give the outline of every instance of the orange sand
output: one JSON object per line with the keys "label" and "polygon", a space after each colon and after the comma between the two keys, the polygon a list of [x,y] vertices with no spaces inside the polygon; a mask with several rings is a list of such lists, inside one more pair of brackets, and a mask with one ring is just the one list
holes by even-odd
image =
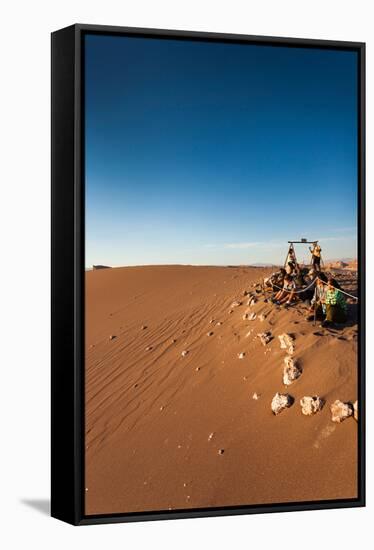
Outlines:
{"label": "orange sand", "polygon": [[[257,313],[269,313],[265,321],[243,321],[246,300],[242,292],[268,273],[270,269],[236,267],[147,266],[97,270],[86,274],[86,514],[96,514],[349,498],[357,497],[357,423],[352,417],[339,424],[331,422],[329,406],[336,399],[353,402],[357,397],[357,325],[348,326],[336,333],[316,327],[304,320],[301,307],[290,310],[278,309],[261,301],[251,308]],[[295,356],[303,368],[303,375],[286,389],[281,382],[285,350],[281,350],[277,336],[284,332],[295,334]],[[311,418],[302,415],[299,400],[305,395],[319,395],[327,400],[323,410]],[[290,393],[295,399],[293,406],[274,417],[269,404],[277,391]],[[255,335],[270,329],[276,338],[264,348]],[[243,300],[243,305],[228,313],[234,299]],[[261,396],[258,400],[251,399],[254,391]],[[240,352],[246,352],[244,360],[237,359]],[[189,352],[185,358],[180,355],[183,349]]]}

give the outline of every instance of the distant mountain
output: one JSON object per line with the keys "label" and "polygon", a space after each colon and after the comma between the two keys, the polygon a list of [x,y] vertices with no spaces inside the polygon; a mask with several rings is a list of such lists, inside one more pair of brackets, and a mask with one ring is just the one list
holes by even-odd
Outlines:
{"label": "distant mountain", "polygon": [[248,267],[264,267],[262,268],[269,267],[276,267],[276,264],[270,263],[253,263],[248,265],[250,266]]}

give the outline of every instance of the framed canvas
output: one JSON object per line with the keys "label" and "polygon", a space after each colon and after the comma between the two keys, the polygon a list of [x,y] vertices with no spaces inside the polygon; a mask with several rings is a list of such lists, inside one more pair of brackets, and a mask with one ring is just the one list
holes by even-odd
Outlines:
{"label": "framed canvas", "polygon": [[82,25],[75,25],[52,33],[52,515],[71,525],[365,506],[365,177],[365,46],[361,43]]}

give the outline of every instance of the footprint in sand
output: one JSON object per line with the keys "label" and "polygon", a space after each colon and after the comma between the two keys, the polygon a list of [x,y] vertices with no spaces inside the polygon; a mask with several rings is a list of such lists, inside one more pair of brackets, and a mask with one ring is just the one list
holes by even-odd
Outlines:
{"label": "footprint in sand", "polygon": [[335,430],[336,429],[336,425],[332,424],[328,425],[324,428],[322,430],[317,437],[313,445],[315,447],[314,448],[318,449],[319,448],[321,443],[329,437],[330,437]]}

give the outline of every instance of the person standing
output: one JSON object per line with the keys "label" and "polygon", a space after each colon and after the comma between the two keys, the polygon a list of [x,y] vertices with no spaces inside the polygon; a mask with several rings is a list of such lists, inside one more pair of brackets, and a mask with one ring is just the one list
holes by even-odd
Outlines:
{"label": "person standing", "polygon": [[313,248],[309,248],[312,254],[312,265],[314,270],[316,271],[320,271],[321,269],[320,265],[321,261],[321,250],[322,250],[317,241],[313,243]]}

